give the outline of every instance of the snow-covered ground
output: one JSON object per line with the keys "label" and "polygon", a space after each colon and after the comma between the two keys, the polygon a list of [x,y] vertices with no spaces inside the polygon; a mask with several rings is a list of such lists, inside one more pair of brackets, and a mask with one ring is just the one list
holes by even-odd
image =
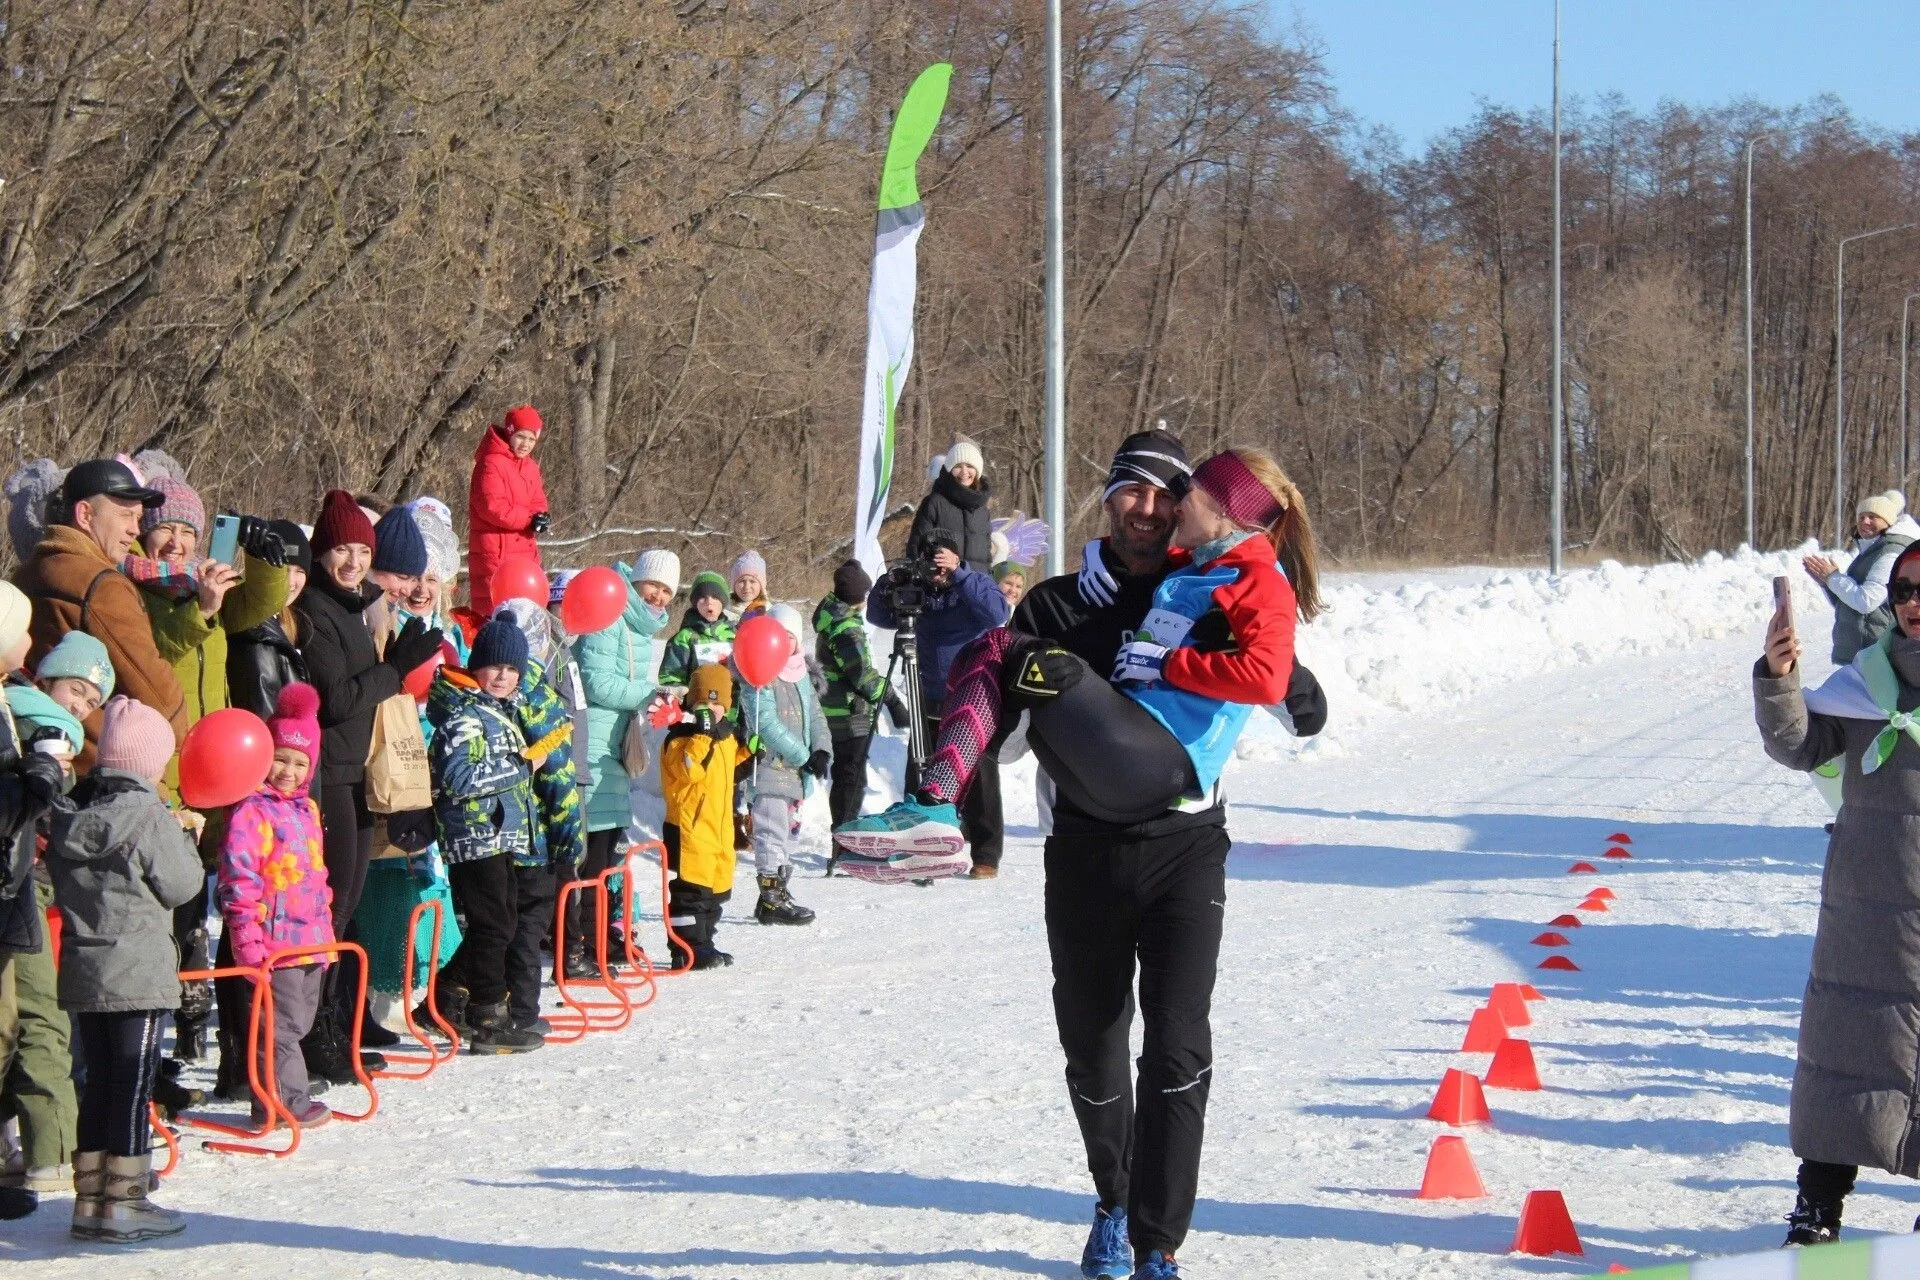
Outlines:
{"label": "snow-covered ground", "polygon": [[[1298,751],[1262,716],[1231,771],[1230,910],[1214,1016],[1217,1061],[1201,1197],[1182,1270],[1207,1278],[1568,1276],[1777,1244],[1793,1193],[1784,1124],[1795,1027],[1818,891],[1825,811],[1809,785],[1764,760],[1753,732],[1747,682],[1782,556],[1574,574],[1558,585],[1515,571],[1336,581],[1332,611],[1302,642],[1334,705],[1327,744]],[[881,890],[803,870],[796,895],[821,915],[810,930],[755,927],[745,873],[720,941],[738,957],[733,970],[673,979],[627,1031],[514,1059],[461,1060],[423,1084],[391,1083],[373,1123],[324,1128],[287,1162],[190,1153],[159,1199],[194,1216],[183,1238],[107,1259],[67,1241],[64,1198],[0,1235],[0,1273],[28,1276],[542,1276],[722,1280],[785,1277],[1072,1277],[1092,1203],[1053,1038],[1030,761],[1008,768],[1009,853],[998,881]],[[1456,1053],[1468,1014],[1495,980],[1535,980],[1549,996],[1530,1031],[1546,1090],[1490,1093],[1495,1125],[1466,1133],[1490,1195],[1477,1203],[1413,1200],[1429,1143],[1446,1129],[1422,1117],[1443,1070],[1488,1062]],[[1589,1250],[1584,1260],[1507,1255],[1521,1199],[1532,1188],[1562,1189]],[[1599,879],[1618,892],[1613,911],[1571,932],[1579,973],[1542,973],[1530,938]],[[1871,1173],[1848,1211],[1850,1229],[1909,1230],[1920,1190]],[[1799,579],[1808,649],[1821,651],[1828,617]],[[1633,861],[1599,859],[1615,830],[1632,833]],[[1602,877],[1567,875],[1577,857],[1598,862]],[[817,812],[808,831],[818,856],[826,838]]]}

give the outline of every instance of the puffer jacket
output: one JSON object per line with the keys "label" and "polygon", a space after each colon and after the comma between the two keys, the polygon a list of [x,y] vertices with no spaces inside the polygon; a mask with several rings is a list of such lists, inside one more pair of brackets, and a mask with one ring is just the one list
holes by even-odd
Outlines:
{"label": "puffer jacket", "polygon": [[70,1012],[121,1012],[175,1009],[180,1002],[179,957],[173,934],[173,909],[192,899],[205,881],[201,860],[193,844],[152,784],[134,774],[98,767],[74,789],[72,806],[53,811],[45,858],[64,923],[57,990],[60,1006]]}
{"label": "puffer jacket", "polygon": [[733,806],[735,769],[741,758],[740,743],[729,719],[718,736],[701,732],[690,722],[674,726],[665,737],[660,750],[660,778],[665,802],[665,820],[679,829],[678,877],[721,894],[731,892],[735,873]]}
{"label": "puffer jacket", "polygon": [[502,563],[522,556],[540,560],[538,544],[528,529],[534,516],[549,511],[541,470],[533,458],[517,459],[499,426],[489,426],[476,449],[468,500],[469,543],[468,570],[472,610],[482,618],[490,617],[496,602],[492,597],[492,578]]}
{"label": "puffer jacket", "polygon": [[374,636],[363,615],[383,594],[367,583],[357,593],[343,590],[318,568],[294,606],[300,625],[299,647],[321,701],[322,754],[317,787],[352,785],[364,780],[374,717],[380,704],[402,691],[402,673],[381,660]]}
{"label": "puffer jacket", "polygon": [[9,953],[36,954],[43,948],[43,919],[32,883],[39,821],[48,814],[49,804],[28,785],[22,771],[23,738],[5,702],[0,702],[0,961]]}
{"label": "puffer jacket", "polygon": [[816,636],[816,658],[826,684],[820,703],[833,734],[842,737],[866,737],[873,732],[875,709],[884,702],[890,690],[887,681],[873,663],[863,615],[831,593],[818,603],[811,621]]}
{"label": "puffer jacket", "polygon": [[650,608],[630,585],[627,604],[619,623],[576,641],[576,662],[585,689],[588,711],[587,829],[591,831],[626,828],[632,821],[631,781],[623,764],[623,746],[630,722],[657,688],[653,674],[653,639],[667,624],[667,614]]}
{"label": "puffer jacket", "polygon": [[[1869,774],[1862,763],[1890,722],[1867,697],[1862,665],[1901,641],[1896,631],[1812,693],[1803,694],[1798,669],[1775,679],[1761,660],[1752,672],[1756,719],[1765,751],[1774,761],[1802,772],[1843,757],[1842,804],[1829,837],[1810,972],[1803,997],[1789,1115],[1790,1148],[1801,1159],[1878,1168],[1905,1177],[1920,1176],[1920,897],[1920,746],[1905,731],[1894,735],[1890,756]],[[1920,709],[1919,655],[1907,641],[1908,672],[1894,676],[1894,703],[1901,712]],[[1850,681],[1859,685],[1854,698],[1844,696]]]}
{"label": "puffer jacket", "polygon": [[539,839],[516,857],[517,865],[571,867],[585,855],[584,813],[573,748],[575,726],[569,709],[539,661],[530,661],[515,699],[515,718],[527,745],[525,754],[532,770],[531,785],[536,804]]}
{"label": "puffer jacket", "polygon": [[[331,920],[332,894],[325,868],[320,810],[304,783],[295,793],[285,793],[267,785],[235,806],[229,821],[217,873],[217,897],[237,964],[258,966],[277,948],[328,944],[335,940]],[[329,963],[324,957],[292,960],[292,964]]]}
{"label": "puffer jacket", "polygon": [[815,751],[832,751],[830,730],[808,675],[803,671],[797,681],[778,676],[759,690],[742,684],[742,725],[751,743],[757,737],[760,747],[742,789],[748,799],[765,796],[801,801],[810,793],[814,779],[801,771]]}
{"label": "puffer jacket", "polygon": [[517,720],[519,695],[507,704],[485,695],[466,672],[444,666],[436,675],[429,692],[427,713],[434,729],[429,755],[440,850],[449,863],[469,862],[503,854],[545,860],[545,838],[534,793],[526,740]]}
{"label": "puffer jacket", "polygon": [[227,680],[230,705],[246,709],[264,720],[271,717],[280,691],[289,684],[309,680],[306,662],[277,615],[256,626],[229,634],[227,641]]}
{"label": "puffer jacket", "polygon": [[936,531],[950,535],[960,547],[961,558],[967,566],[984,573],[992,568],[992,519],[990,509],[991,485],[983,475],[972,489],[962,485],[944,468],[935,479],[929,493],[919,506],[909,531],[904,553],[908,559],[923,559],[931,555],[928,539]]}
{"label": "puffer jacket", "polygon": [[702,665],[727,663],[737,634],[734,625],[724,614],[713,622],[706,621],[690,606],[684,615],[680,626],[667,643],[659,670],[658,683],[663,686],[686,687],[693,671]]}

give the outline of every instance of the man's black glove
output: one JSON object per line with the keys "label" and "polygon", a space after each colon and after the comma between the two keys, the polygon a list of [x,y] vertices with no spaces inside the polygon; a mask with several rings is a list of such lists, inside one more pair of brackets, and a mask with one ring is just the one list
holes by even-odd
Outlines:
{"label": "man's black glove", "polygon": [[66,785],[66,773],[59,759],[44,752],[29,750],[19,760],[18,767],[25,788],[34,801],[41,805],[52,805],[64,793]]}
{"label": "man's black glove", "polygon": [[530,534],[537,535],[543,535],[551,529],[551,521],[550,514],[546,512],[540,512],[533,516],[528,526]]}
{"label": "man's black glove", "polygon": [[239,544],[247,556],[274,567],[284,567],[286,560],[286,547],[279,535],[273,531],[267,521],[254,516],[241,516],[239,528]]}
{"label": "man's black glove", "polygon": [[826,781],[830,778],[831,768],[831,754],[825,750],[815,750],[803,767],[804,772],[812,775],[822,781]]}
{"label": "man's black glove", "polygon": [[1028,708],[1061,695],[1075,686],[1087,670],[1084,662],[1066,649],[1051,642],[1035,641],[1012,653],[1011,677],[1007,686],[1008,701],[1017,707]]}
{"label": "man's black glove", "polygon": [[898,693],[889,692],[885,700],[885,708],[895,728],[904,730],[909,727],[911,718],[909,709],[905,701]]}
{"label": "man's black glove", "polygon": [[439,649],[443,638],[443,632],[437,628],[429,630],[420,618],[408,621],[401,631],[389,639],[384,660],[404,677],[432,658]]}

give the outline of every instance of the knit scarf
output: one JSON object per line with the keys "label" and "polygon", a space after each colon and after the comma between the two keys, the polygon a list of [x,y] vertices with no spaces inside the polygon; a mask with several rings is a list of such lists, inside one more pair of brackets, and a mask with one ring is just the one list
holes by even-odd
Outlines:
{"label": "knit scarf", "polygon": [[176,564],[150,557],[129,554],[121,561],[120,570],[139,587],[174,601],[184,600],[198,594],[198,581],[192,565]]}

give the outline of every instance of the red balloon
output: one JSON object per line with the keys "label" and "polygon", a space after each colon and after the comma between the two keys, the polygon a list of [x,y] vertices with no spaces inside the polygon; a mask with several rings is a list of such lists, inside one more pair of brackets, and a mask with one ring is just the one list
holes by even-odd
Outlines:
{"label": "red balloon", "polygon": [[538,560],[532,557],[515,557],[502,562],[496,569],[491,582],[492,595],[495,605],[510,599],[523,598],[546,608],[549,596],[549,585],[547,577]]}
{"label": "red balloon", "polygon": [[455,657],[448,645],[443,641],[439,649],[426,661],[406,675],[403,681],[403,689],[418,702],[425,701],[436,673],[443,666],[453,661]]}
{"label": "red balloon", "polygon": [[233,805],[256,791],[265,779],[272,762],[273,746],[268,728],[258,716],[241,708],[227,708],[203,716],[187,733],[179,757],[179,793],[185,804],[197,810]]}
{"label": "red balloon", "polygon": [[792,637],[780,623],[769,614],[763,613],[749,618],[741,624],[736,635],[732,652],[733,661],[742,678],[754,688],[764,687],[778,675],[793,651]]}
{"label": "red balloon", "polygon": [[602,631],[619,621],[627,606],[630,587],[616,571],[604,566],[593,566],[578,573],[567,586],[561,605],[560,616],[567,631],[575,637]]}

